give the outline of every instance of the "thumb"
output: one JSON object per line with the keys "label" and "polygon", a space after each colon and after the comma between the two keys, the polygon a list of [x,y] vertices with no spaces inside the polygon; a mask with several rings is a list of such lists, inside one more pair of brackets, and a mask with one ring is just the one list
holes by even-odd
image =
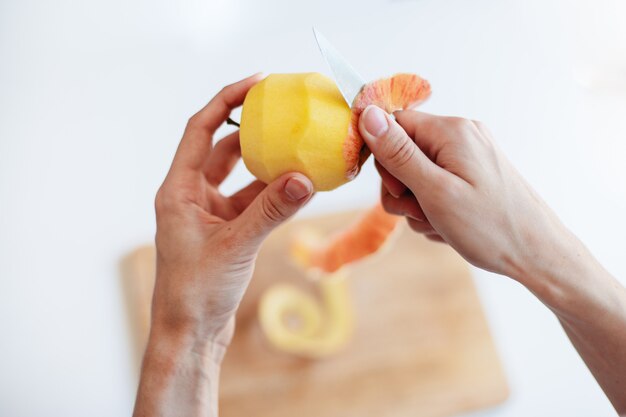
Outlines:
{"label": "thumb", "polygon": [[238,225],[238,233],[241,233],[241,238],[251,241],[251,243],[260,245],[264,238],[275,228],[293,215],[308,202],[313,193],[313,185],[307,177],[299,173],[290,173],[282,176],[271,183],[259,194],[237,219]]}
{"label": "thumb", "polygon": [[391,174],[411,189],[415,191],[432,170],[432,162],[428,159],[400,125],[388,114],[377,106],[371,105],[364,110],[359,119],[358,127],[361,135],[377,161]]}

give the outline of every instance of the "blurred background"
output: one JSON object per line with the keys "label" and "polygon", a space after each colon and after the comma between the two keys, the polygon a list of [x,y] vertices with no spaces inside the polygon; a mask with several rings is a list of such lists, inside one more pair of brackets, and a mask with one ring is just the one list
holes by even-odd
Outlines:
{"label": "blurred background", "polygon": [[[432,82],[433,94],[422,110],[482,120],[490,127],[500,145],[522,173],[610,271],[626,284],[626,259],[623,255],[626,199],[626,3],[619,0],[361,0],[357,1],[221,0],[131,0],[88,1],[0,0],[0,416],[62,415],[67,417],[129,415],[133,405],[137,376],[119,278],[119,259],[135,246],[152,241],[155,231],[153,197],[165,174],[188,118],[223,86],[255,72],[329,72],[318,51],[310,26],[319,28],[368,80],[401,71],[418,73]],[[615,413],[550,312],[515,281],[477,270],[472,271],[512,390],[506,404],[472,416],[611,416]],[[370,205],[378,196],[378,180],[370,161],[358,179],[336,192],[317,195],[301,216]],[[223,189],[233,191],[251,179],[241,163]]]}

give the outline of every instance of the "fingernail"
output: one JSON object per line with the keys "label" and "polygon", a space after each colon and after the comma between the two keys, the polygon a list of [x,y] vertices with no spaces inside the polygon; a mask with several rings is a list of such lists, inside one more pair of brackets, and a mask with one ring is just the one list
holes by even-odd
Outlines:
{"label": "fingernail", "polygon": [[297,201],[311,194],[312,190],[312,184],[308,179],[304,179],[299,177],[290,177],[286,182],[284,188],[285,192],[290,199],[294,201]]}
{"label": "fingernail", "polygon": [[379,137],[387,131],[389,127],[386,115],[383,110],[373,105],[369,105],[364,111],[362,117],[364,117],[364,126],[368,133],[375,137]]}

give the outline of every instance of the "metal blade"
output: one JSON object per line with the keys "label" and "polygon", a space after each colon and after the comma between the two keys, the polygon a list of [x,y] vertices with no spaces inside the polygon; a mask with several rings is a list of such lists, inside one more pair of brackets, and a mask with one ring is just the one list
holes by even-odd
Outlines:
{"label": "metal blade", "polygon": [[356,97],[366,83],[359,74],[354,69],[339,53],[320,32],[313,28],[314,34],[322,55],[328,64],[334,76],[336,82],[341,93],[348,104],[351,107]]}

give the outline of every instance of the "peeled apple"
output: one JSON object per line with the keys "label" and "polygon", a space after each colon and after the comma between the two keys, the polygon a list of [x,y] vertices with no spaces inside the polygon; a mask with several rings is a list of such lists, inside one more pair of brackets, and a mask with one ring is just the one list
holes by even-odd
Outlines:
{"label": "peeled apple", "polygon": [[[364,109],[371,104],[377,105],[389,113],[417,105],[430,95],[430,83],[415,74],[400,74],[365,85],[349,107],[333,81],[320,73],[272,74],[250,89],[243,104],[240,131],[242,157],[248,170],[260,180],[268,184],[285,173],[297,171],[310,178],[316,191],[332,190],[355,178],[370,153],[358,131],[358,120]],[[295,236],[291,249],[291,256],[304,270],[322,272],[318,282],[321,298],[317,299],[295,287],[279,285],[268,288],[259,305],[259,319],[265,335],[273,346],[285,352],[305,357],[318,358],[333,354],[348,342],[353,323],[345,277],[345,266],[378,251],[396,226],[398,217],[386,213],[380,205],[376,205],[345,228],[323,238],[314,230],[304,230]],[[288,320],[295,320],[298,326],[289,325]]]}
{"label": "peeled apple", "polygon": [[356,98],[350,109],[333,80],[319,73],[298,73],[293,74],[272,74],[251,88],[244,101],[241,119],[240,138],[242,157],[248,170],[260,180],[268,183],[285,173],[295,171],[300,172],[310,178],[316,191],[325,191],[334,189],[354,178],[358,173],[369,152],[358,132],[358,117],[369,104],[375,104],[389,112],[413,106],[430,96],[429,83],[415,74],[401,74],[367,84]]}

